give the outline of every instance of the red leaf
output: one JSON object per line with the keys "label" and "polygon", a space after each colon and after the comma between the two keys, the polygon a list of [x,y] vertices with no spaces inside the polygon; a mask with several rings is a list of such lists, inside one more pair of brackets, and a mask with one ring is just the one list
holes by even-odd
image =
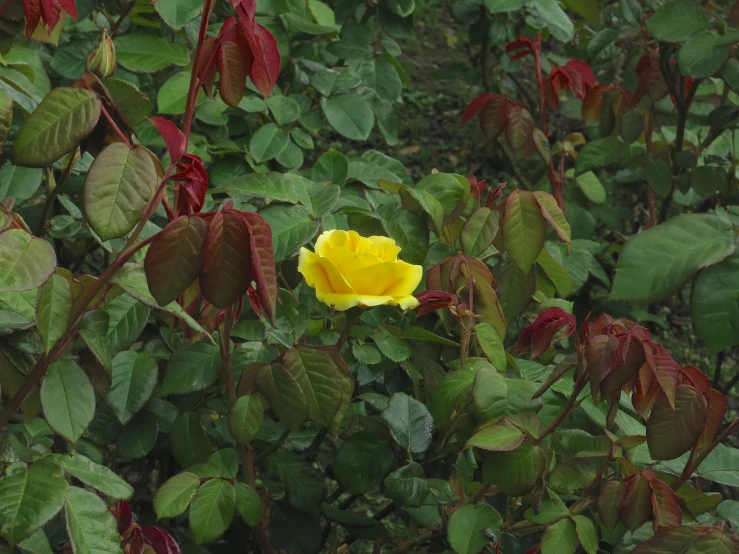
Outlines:
{"label": "red leaf", "polygon": [[531,115],[527,109],[519,106],[515,106],[508,112],[508,123],[506,127],[506,140],[511,147],[518,158],[524,158],[531,154],[534,149],[533,132],[535,125]]}
{"label": "red leaf", "polygon": [[585,352],[592,396],[595,398],[598,392],[603,378],[610,373],[614,365],[616,358],[616,352],[619,346],[617,338],[604,335],[596,335],[590,336],[585,346]]}
{"label": "red leaf", "polygon": [[436,310],[451,306],[455,306],[459,303],[456,295],[444,291],[434,290],[428,290],[415,295],[420,304],[417,310],[417,317]]}
{"label": "red leaf", "polygon": [[552,341],[557,333],[563,331],[561,339],[566,338],[573,334],[576,328],[576,320],[574,316],[566,312],[560,308],[552,307],[540,314],[534,322],[526,328],[520,337],[518,347],[519,351],[524,351],[532,347],[532,358],[540,356],[549,349]]}
{"label": "red leaf", "polygon": [[254,311],[258,317],[262,317],[263,313],[256,291],[252,285],[250,285],[247,292],[248,294],[249,301]]}
{"label": "red leaf", "polygon": [[170,163],[174,164],[178,162],[186,152],[186,137],[172,121],[166,120],[160,117],[148,118],[156,128],[164,140],[167,147],[170,158]]}
{"label": "red leaf", "polygon": [[152,526],[142,527],[142,532],[145,540],[154,550],[158,554],[182,554],[179,546],[169,532],[159,527]]}
{"label": "red leaf", "polygon": [[612,85],[604,84],[599,84],[590,90],[584,97],[582,107],[582,116],[586,123],[591,124],[600,120],[603,102],[603,96],[605,92],[616,89]]}
{"label": "red leaf", "polygon": [[216,51],[218,39],[215,37],[207,37],[203,43],[197,67],[197,74],[202,84],[203,89],[207,95],[212,97],[217,72],[216,61]]}
{"label": "red leaf", "polygon": [[483,107],[480,112],[480,127],[485,137],[490,140],[496,140],[505,129],[509,118],[509,114],[514,104],[505,95],[493,95]]}
{"label": "red leaf", "polygon": [[659,527],[664,527],[679,526],[682,521],[682,512],[679,506],[678,496],[667,484],[655,477],[648,478],[649,485],[652,491],[652,507],[654,518],[654,528],[655,533]]}
{"label": "red leaf", "polygon": [[626,485],[620,481],[607,481],[601,488],[597,506],[597,511],[603,525],[611,532],[615,529],[620,517],[621,507],[625,497],[626,491]]}
{"label": "red leaf", "polygon": [[633,532],[649,520],[652,513],[652,506],[651,502],[652,492],[648,482],[641,474],[636,474],[625,479],[626,489],[621,512],[621,521]]}
{"label": "red leaf", "polygon": [[572,90],[582,99],[588,91],[596,85],[596,80],[592,70],[588,64],[580,60],[570,60],[565,65],[563,69],[567,72],[571,79],[572,84],[577,86],[577,90]]}
{"label": "red leaf", "polygon": [[653,460],[668,460],[675,459],[691,449],[701,436],[705,428],[707,417],[707,409],[706,400],[702,394],[694,388],[687,385],[678,385],[677,390],[674,410],[670,405],[666,398],[662,397],[656,402],[647,422],[646,431],[649,450]]}
{"label": "red leaf", "polygon": [[481,111],[483,107],[494,95],[489,93],[483,93],[470,102],[463,112],[461,123],[461,127],[463,127],[475,116]]}
{"label": "red leaf", "polygon": [[705,391],[711,389],[711,384],[709,380],[702,371],[694,366],[690,365],[681,368],[680,375],[680,384],[687,384],[691,385],[700,391]]}
{"label": "red leaf", "polygon": [[249,75],[256,88],[265,98],[269,96],[276,83],[280,71],[281,59],[276,40],[272,34],[263,26],[253,23],[249,27],[242,18],[240,22],[244,28],[249,47],[253,55],[253,61]]}
{"label": "red leaf", "polygon": [[250,229],[251,240],[250,244],[251,250],[253,280],[257,283],[256,294],[262,308],[270,321],[274,322],[278,290],[274,257],[271,228],[262,216],[254,212],[241,212],[242,216],[246,221]]}
{"label": "red leaf", "polygon": [[238,300],[247,292],[252,280],[251,236],[244,219],[239,213],[231,210],[224,210],[215,214],[210,224],[203,244],[202,267],[200,278],[200,285],[203,296],[217,308],[224,309]]}
{"label": "red leaf", "polygon": [[208,226],[200,217],[181,216],[168,224],[153,240],[145,256],[144,267],[150,292],[161,306],[165,306],[184,293],[200,274],[202,267],[201,255]]}
{"label": "red leaf", "polygon": [[120,534],[124,534],[131,526],[133,522],[132,513],[128,502],[121,500],[116,502],[115,507],[110,509],[116,520],[118,528]]}
{"label": "red leaf", "polygon": [[666,396],[673,410],[675,406],[675,396],[678,383],[678,378],[680,371],[680,367],[669,354],[664,347],[655,343],[643,344],[646,358],[646,362],[653,371],[662,390]]}
{"label": "red leaf", "polygon": [[185,154],[177,164],[178,172],[170,178],[176,182],[175,189],[175,211],[176,215],[190,215],[200,212],[203,206],[208,186],[208,176],[200,158],[196,155],[189,154]]}
{"label": "red leaf", "polygon": [[698,442],[699,448],[708,446],[712,443],[721,427],[725,416],[728,404],[728,400],[726,396],[713,389],[702,391],[707,403],[706,420],[704,430]]}
{"label": "red leaf", "polygon": [[146,545],[141,529],[137,527],[138,528],[134,528],[131,534],[130,545],[127,551],[130,554],[145,554],[145,547]]}

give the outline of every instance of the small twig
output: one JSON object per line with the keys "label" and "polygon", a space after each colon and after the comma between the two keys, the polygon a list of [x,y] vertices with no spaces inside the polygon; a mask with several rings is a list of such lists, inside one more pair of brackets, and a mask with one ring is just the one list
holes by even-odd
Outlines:
{"label": "small twig", "polygon": [[537,444],[541,442],[544,438],[554,432],[557,428],[569,415],[575,407],[577,407],[582,400],[578,402],[577,398],[583,390],[588,380],[588,373],[584,370],[576,381],[573,391],[567,403],[560,412],[547,427],[536,441]]}
{"label": "small twig", "polygon": [[127,16],[130,14],[136,3],[136,0],[131,0],[125,7],[123,11],[116,20],[111,26],[108,34],[112,37],[118,30]]}
{"label": "small twig", "polygon": [[254,464],[256,465],[264,458],[278,450],[283,446],[291,431],[287,428],[280,437],[268,447],[259,453],[254,459]]}
{"label": "small twig", "polygon": [[712,384],[713,388],[718,390],[722,390],[720,384],[723,363],[726,355],[726,351],[722,349],[716,356],[716,362]]}
{"label": "small twig", "polygon": [[106,109],[105,107],[101,105],[101,110],[106,119],[123,143],[124,142],[129,148],[133,148],[131,144],[129,139],[125,136]]}
{"label": "small twig", "polygon": [[55,187],[48,193],[40,219],[38,225],[36,234],[40,236],[45,231],[46,224],[56,199],[62,190],[62,186],[67,177],[70,175],[76,160],[76,148],[70,155],[69,161],[63,172],[57,181]]}
{"label": "small twig", "polygon": [[710,445],[701,451],[701,453],[694,457],[691,451],[691,458],[686,465],[681,476],[676,481],[672,483],[671,488],[677,490],[689,479],[691,475],[717,446],[722,443],[739,428],[739,417],[722,433],[718,435]]}
{"label": "small twig", "polygon": [[519,182],[521,187],[527,190],[534,190],[534,186],[523,174],[518,166],[514,156],[504,141],[498,141],[499,144],[508,162],[513,174]]}

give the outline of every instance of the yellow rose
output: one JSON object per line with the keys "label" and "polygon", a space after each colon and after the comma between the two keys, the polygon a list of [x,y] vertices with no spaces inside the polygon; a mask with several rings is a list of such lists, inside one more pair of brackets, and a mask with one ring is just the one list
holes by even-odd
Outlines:
{"label": "yellow rose", "polygon": [[357,306],[370,307],[381,305],[397,305],[404,309],[416,307],[419,301],[411,295],[421,281],[423,269],[418,265],[412,265],[397,259],[400,249],[391,238],[380,236],[363,237],[354,231],[330,230],[321,234],[316,241],[314,252],[301,247],[298,269],[305,279],[307,284],[315,289],[317,298],[324,303],[341,311]]}

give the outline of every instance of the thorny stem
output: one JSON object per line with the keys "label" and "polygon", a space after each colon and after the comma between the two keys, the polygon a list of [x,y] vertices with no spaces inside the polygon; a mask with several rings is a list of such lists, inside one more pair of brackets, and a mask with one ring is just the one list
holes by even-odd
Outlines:
{"label": "thorny stem", "polygon": [[359,317],[362,311],[358,308],[352,308],[345,313],[345,323],[341,334],[334,348],[337,353],[340,352],[350,335],[352,327]]}

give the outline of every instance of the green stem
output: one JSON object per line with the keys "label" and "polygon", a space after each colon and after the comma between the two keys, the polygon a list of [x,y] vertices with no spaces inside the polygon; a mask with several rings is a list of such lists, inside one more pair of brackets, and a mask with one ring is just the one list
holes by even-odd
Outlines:
{"label": "green stem", "polygon": [[46,224],[56,199],[60,193],[65,180],[70,175],[76,160],[76,150],[70,153],[70,158],[63,172],[53,189],[48,193],[38,225],[36,234],[39,236],[45,232]]}

